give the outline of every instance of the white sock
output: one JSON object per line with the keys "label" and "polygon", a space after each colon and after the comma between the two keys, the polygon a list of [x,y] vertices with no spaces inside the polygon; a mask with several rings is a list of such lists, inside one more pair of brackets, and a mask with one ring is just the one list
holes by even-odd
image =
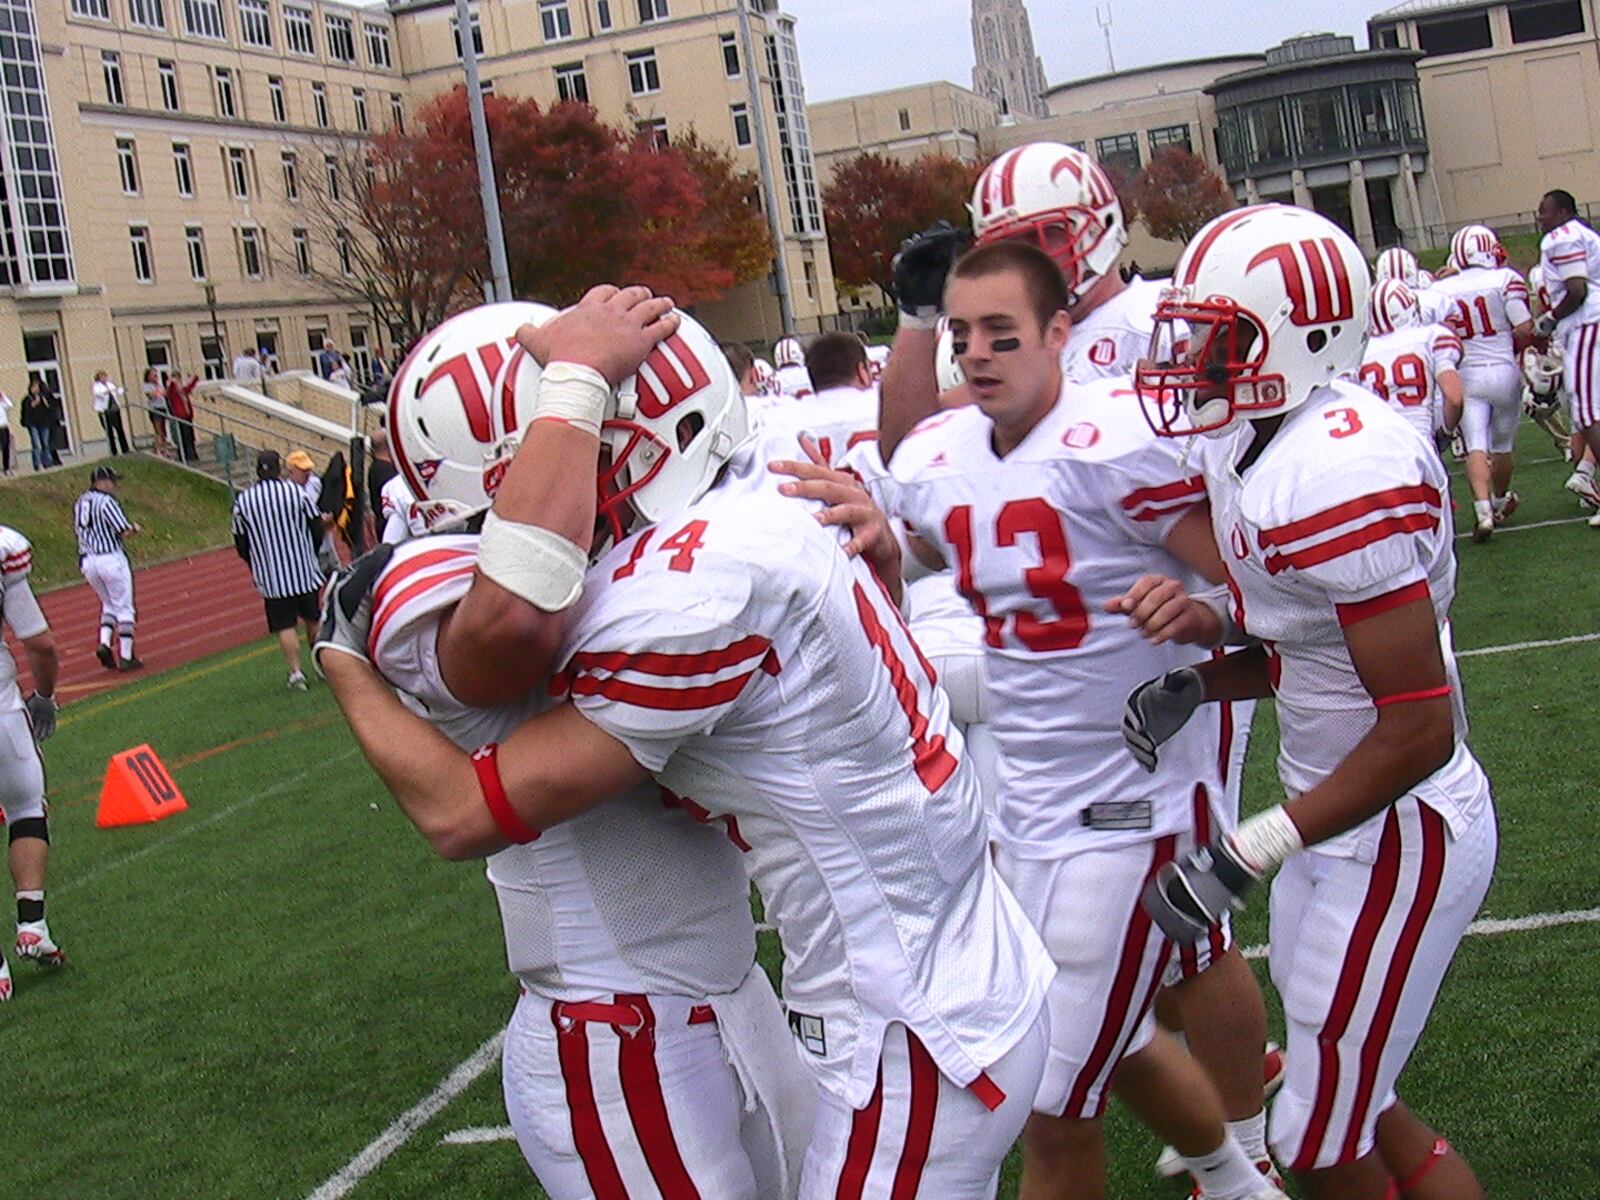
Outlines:
{"label": "white sock", "polygon": [[297,670],[289,673],[288,677],[291,682],[305,678],[303,671]]}
{"label": "white sock", "polygon": [[1480,523],[1486,523],[1492,521],[1493,513],[1493,502],[1489,500],[1474,500],[1474,506],[1475,516]]}
{"label": "white sock", "polygon": [[131,634],[124,634],[119,637],[119,649],[120,657],[124,662],[134,657],[133,638]]}
{"label": "white sock", "polygon": [[112,642],[113,628],[107,625],[100,626],[100,645],[109,648]]}
{"label": "white sock", "polygon": [[1596,463],[1592,461],[1581,461],[1575,469],[1575,473],[1581,477],[1592,481],[1595,476]]}
{"label": "white sock", "polygon": [[1239,1144],[1244,1153],[1254,1162],[1258,1163],[1269,1158],[1266,1140],[1266,1115],[1264,1109],[1250,1117],[1236,1121],[1226,1121],[1226,1127],[1229,1133]]}
{"label": "white sock", "polygon": [[1230,1133],[1218,1149],[1207,1155],[1197,1158],[1185,1158],[1185,1165],[1201,1188],[1201,1195],[1209,1200],[1245,1200],[1263,1189],[1263,1178],[1252,1161]]}

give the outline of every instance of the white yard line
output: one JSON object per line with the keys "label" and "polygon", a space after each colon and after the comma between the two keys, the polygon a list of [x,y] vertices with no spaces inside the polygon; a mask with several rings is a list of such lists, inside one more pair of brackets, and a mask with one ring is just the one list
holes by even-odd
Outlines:
{"label": "white yard line", "polygon": [[515,1140],[514,1130],[509,1126],[497,1126],[495,1127],[471,1127],[458,1130],[446,1134],[440,1139],[441,1144],[458,1145],[472,1145]]}
{"label": "white yard line", "polygon": [[[1589,515],[1568,518],[1554,519],[1524,524],[1497,526],[1493,536],[1499,538],[1512,533],[1557,526],[1569,525],[1589,521]],[[1472,538],[1472,530],[1456,534],[1456,541]]]}
{"label": "white yard line", "polygon": [[1459,659],[1586,643],[1600,640],[1600,632],[1550,639],[1528,641],[1456,651],[1455,656]]}
{"label": "white yard line", "polygon": [[[1466,931],[1466,936],[1479,936],[1539,930],[1566,925],[1600,923],[1600,908],[1541,913],[1515,918],[1484,918],[1471,922]],[[1244,948],[1241,952],[1246,959],[1264,959],[1269,951],[1269,945],[1264,943]]]}

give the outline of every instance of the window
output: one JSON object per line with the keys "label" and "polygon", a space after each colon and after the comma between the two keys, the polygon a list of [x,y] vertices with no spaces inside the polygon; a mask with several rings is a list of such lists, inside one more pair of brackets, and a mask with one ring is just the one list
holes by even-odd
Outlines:
{"label": "window", "polygon": [[202,334],[200,341],[202,356],[202,376],[208,381],[227,379],[228,369],[227,357],[223,340],[212,334]]}
{"label": "window", "polygon": [[540,0],[539,10],[542,38],[547,43],[570,39],[573,35],[570,9],[568,0]]}
{"label": "window", "polygon": [[336,231],[335,245],[341,272],[345,276],[352,276],[354,272],[352,261],[351,246],[349,234],[345,229],[341,228]]}
{"label": "window", "polygon": [[1189,124],[1178,125],[1156,128],[1148,131],[1148,142],[1152,155],[1160,149],[1169,146],[1177,146],[1187,152],[1193,152]]}
{"label": "window", "polygon": [[802,264],[805,296],[808,301],[815,302],[816,298],[817,282],[815,264],[811,258],[805,258]]}
{"label": "window", "polygon": [[217,40],[224,40],[225,36],[220,0],[181,0],[184,19],[184,29],[189,35]]}
{"label": "window", "polygon": [[101,51],[102,69],[107,103],[119,106],[125,104],[125,99],[119,53],[112,51]]}
{"label": "window", "polygon": [[246,150],[241,147],[227,147],[226,152],[226,162],[231,194],[235,199],[248,199],[250,194],[249,185],[249,171]]}
{"label": "window", "polygon": [[257,228],[247,226],[238,230],[242,273],[249,279],[260,279],[263,275],[262,235]]}
{"label": "window", "polygon": [[1289,155],[1289,145],[1282,100],[1275,99],[1250,105],[1243,110],[1247,140],[1246,161],[1251,164],[1267,163],[1286,159]]}
{"label": "window", "polygon": [[283,11],[287,48],[293,52],[306,55],[315,55],[315,51],[312,14],[310,9],[284,4]]}
{"label": "window", "polygon": [[335,155],[324,155],[327,200],[338,202],[341,197],[338,161]]}
{"label": "window", "polygon": [[234,83],[231,68],[215,67],[213,71],[214,75],[217,110],[219,116],[231,118],[237,116]]}
{"label": "window", "polygon": [[1292,100],[1298,148],[1302,154],[1310,156],[1324,156],[1332,154],[1342,154],[1348,151],[1349,141],[1342,92],[1334,88],[1297,95]]}
{"label": "window", "polygon": [[283,79],[277,76],[268,76],[268,84],[272,115],[274,121],[282,123],[287,122],[285,93]]}
{"label": "window", "polygon": [[774,114],[778,137],[778,146],[793,231],[802,236],[820,237],[824,233],[821,201],[816,182],[815,162],[812,154],[793,21],[780,17],[777,35],[767,35],[765,41],[768,66],[773,85]]}
{"label": "window", "polygon": [[379,68],[389,69],[392,65],[388,26],[364,21],[363,26],[367,47],[369,65]]}
{"label": "window", "polygon": [[272,47],[269,6],[265,0],[239,0],[241,38],[245,44],[260,47]]}
{"label": "window", "polygon": [[658,152],[664,149],[668,146],[667,118],[662,117],[639,121],[636,125],[636,130],[639,136],[645,140],[650,150]]}
{"label": "window", "polygon": [[177,188],[180,197],[190,198],[194,196],[194,182],[191,149],[187,143],[174,143],[172,149]]}
{"label": "window", "polygon": [[180,107],[177,76],[174,62],[167,60],[158,60],[158,73],[163,105],[168,111],[178,111]]}
{"label": "window", "polygon": [[397,93],[392,93],[390,97],[390,110],[392,127],[398,132],[404,133],[404,104],[402,96]]}
{"label": "window", "polygon": [[1416,22],[1418,45],[1425,55],[1439,55],[1460,53],[1490,48],[1493,42],[1488,11],[1479,11]]}
{"label": "window", "polygon": [[603,31],[610,30],[613,24],[610,0],[596,0],[597,14],[597,21],[599,29]]}
{"label": "window", "polygon": [[1398,26],[1394,25],[1376,27],[1373,38],[1373,47],[1378,48],[1400,48],[1400,35]]}
{"label": "window", "polygon": [[742,103],[733,105],[730,109],[736,146],[741,147],[749,147],[753,141],[752,128],[747,104]]}
{"label": "window", "polygon": [[194,281],[201,282],[205,281],[207,276],[203,229],[198,226],[185,227],[185,236],[191,276]]}
{"label": "window", "polygon": [[110,21],[109,0],[71,0],[71,11],[72,15]]}
{"label": "window", "polygon": [[130,226],[129,230],[135,280],[142,283],[150,283],[154,282],[149,233],[148,226]]}
{"label": "window", "polygon": [[580,62],[556,66],[554,73],[559,101],[589,103],[589,96],[584,68]]}
{"label": "window", "polygon": [[1585,33],[1584,6],[1581,0],[1544,0],[1539,3],[1509,6],[1508,11],[1513,43],[1521,43]]}
{"label": "window", "polygon": [[115,144],[123,193],[127,195],[136,195],[140,193],[135,142],[131,139],[117,139]]}
{"label": "window", "polygon": [[285,197],[290,201],[299,201],[299,186],[297,156],[295,152],[286,150],[281,153],[282,172]]}
{"label": "window", "polygon": [[1348,90],[1352,110],[1355,144],[1358,149],[1388,145],[1398,140],[1400,129],[1392,85],[1386,82],[1352,85]]}
{"label": "window", "polygon": [[723,61],[725,76],[729,78],[736,78],[741,74],[739,50],[736,35],[730,34],[723,34],[720,38],[720,43]]}
{"label": "window", "polygon": [[660,92],[660,84],[658,67],[654,49],[625,54],[628,70],[631,92],[635,96]]}
{"label": "window", "polygon": [[1113,181],[1125,179],[1138,172],[1141,165],[1137,134],[1120,134],[1096,139],[1095,158],[1113,175]]}
{"label": "window", "polygon": [[355,124],[358,131],[368,131],[369,123],[365,91],[359,88],[352,91]]}
{"label": "window", "polygon": [[315,123],[322,128],[326,128],[330,126],[329,112],[325,85],[319,82],[312,83],[312,91]]}
{"label": "window", "polygon": [[303,228],[295,228],[292,232],[295,259],[297,274],[303,277],[308,276],[312,273],[308,231]]}
{"label": "window", "polygon": [[[484,50],[484,46],[479,15],[474,12],[469,14],[470,27],[474,52],[481,55]],[[451,22],[452,34],[456,56],[461,59],[463,53],[459,30],[458,21],[452,17]]]}
{"label": "window", "polygon": [[898,115],[899,127],[902,132],[909,132],[911,128],[911,123],[910,114],[908,109],[903,108],[898,110]]}
{"label": "window", "polygon": [[495,85],[492,78],[480,78],[479,85],[480,95],[487,96],[491,96],[495,94]]}
{"label": "window", "polygon": [[667,19],[668,15],[668,0],[638,0],[638,10],[641,23]]}
{"label": "window", "polygon": [[341,62],[354,62],[356,57],[353,24],[350,17],[331,13],[325,13],[325,30],[329,57]]}
{"label": "window", "polygon": [[128,0],[129,20],[132,25],[160,29],[165,28],[162,0]]}

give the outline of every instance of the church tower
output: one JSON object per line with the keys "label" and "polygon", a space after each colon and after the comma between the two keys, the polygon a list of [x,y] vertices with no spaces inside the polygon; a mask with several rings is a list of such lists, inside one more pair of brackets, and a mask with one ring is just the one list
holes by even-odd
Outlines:
{"label": "church tower", "polygon": [[1041,59],[1035,54],[1029,20],[1024,0],[973,0],[972,31],[975,53],[972,90],[996,102],[1003,116],[1024,120],[1048,116],[1048,111],[1042,97],[1045,87]]}

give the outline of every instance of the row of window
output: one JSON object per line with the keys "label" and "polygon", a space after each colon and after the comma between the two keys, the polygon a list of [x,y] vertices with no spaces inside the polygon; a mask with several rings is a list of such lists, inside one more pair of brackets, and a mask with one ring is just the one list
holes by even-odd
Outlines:
{"label": "row of window", "polygon": [[1221,160],[1234,175],[1295,161],[1379,151],[1423,141],[1424,133],[1417,83],[1407,80],[1355,84],[1343,88],[1321,89],[1219,110],[1217,140]]}
{"label": "row of window", "polygon": [[[1581,34],[1587,31],[1583,0],[1532,0],[1510,5],[1507,11],[1512,44],[1522,44]],[[1463,53],[1490,48],[1495,44],[1490,12],[1486,9],[1419,19],[1416,25],[1417,48],[1429,56]],[[1400,25],[1392,24],[1374,30],[1374,45],[1381,48],[1400,47]]]}
{"label": "row of window", "polygon": [[[221,0],[177,0],[184,34],[217,42],[227,40]],[[246,46],[275,49],[274,30],[268,0],[237,0],[239,37]],[[317,54],[313,9],[286,3],[282,5],[283,45],[289,52],[312,57]],[[357,62],[357,28],[351,15],[325,11],[323,25],[328,58],[348,65]],[[393,69],[389,25],[362,20],[359,31],[366,48],[366,63],[370,68]],[[129,25],[165,31],[168,25],[163,0],[127,0]],[[73,15],[111,22],[111,0],[70,0]]]}
{"label": "row of window", "polygon": [[[260,194],[253,149],[239,146],[220,147],[224,174],[230,197],[237,200],[249,200]],[[119,178],[124,196],[144,195],[144,183],[136,142],[130,138],[118,138],[115,142]],[[189,142],[171,142],[171,153],[177,194],[180,198],[193,199],[197,196],[193,151]],[[280,156],[283,198],[291,202],[299,202],[303,190],[298,151],[284,149]],[[344,198],[340,159],[335,154],[323,154],[324,196],[315,198],[336,202]]]}
{"label": "row of window", "polygon": [[[660,67],[654,48],[625,53],[624,58],[628,72],[630,94],[636,97],[655,94],[661,91]],[[582,61],[555,65],[553,72],[559,101],[590,102],[585,65]],[[738,46],[734,35],[723,35],[720,48],[726,78],[738,78],[741,72]],[[740,139],[737,144],[744,146],[751,144],[747,139]],[[459,55],[459,38],[456,47]]]}
{"label": "row of window", "polygon": [[[209,71],[215,116],[242,120],[245,116],[242,81],[233,67],[210,66]],[[114,107],[127,104],[121,57],[118,51],[104,50],[100,54],[106,102]],[[172,60],[156,60],[162,107],[168,111],[182,111],[176,63]],[[283,124],[289,121],[286,89],[283,76],[267,76],[272,121]],[[319,80],[310,83],[314,124],[320,128],[332,128],[327,85]],[[371,129],[367,90],[353,87],[351,94],[355,130],[363,132]],[[397,131],[404,129],[404,104],[400,93],[389,93],[390,123]]]}
{"label": "row of window", "polygon": [[[539,16],[542,39],[547,43],[568,40],[575,36],[572,16],[573,0],[539,0]],[[670,15],[668,0],[635,0],[638,19],[642,25],[668,19]],[[599,33],[609,31],[615,28],[611,0],[596,0],[596,28]]]}
{"label": "row of window", "polygon": [[[271,274],[266,232],[258,226],[248,225],[234,228],[235,251],[241,277],[257,281],[266,278]],[[129,235],[134,277],[138,283],[152,284],[156,282],[155,266],[150,227],[142,224],[129,225]],[[203,225],[190,225],[183,228],[190,279],[202,283],[210,281],[209,261]],[[313,275],[310,232],[304,228],[294,228],[290,231],[294,272],[301,277]],[[335,233],[334,250],[341,275],[354,276],[354,266],[349,235],[342,229]]]}
{"label": "row of window", "polygon": [[[1125,133],[1096,139],[1094,155],[1101,165],[1118,175],[1127,176],[1138,172],[1142,165],[1138,133]],[[1150,129],[1146,134],[1150,156],[1167,146],[1177,146],[1186,151],[1193,151],[1188,123]]]}

